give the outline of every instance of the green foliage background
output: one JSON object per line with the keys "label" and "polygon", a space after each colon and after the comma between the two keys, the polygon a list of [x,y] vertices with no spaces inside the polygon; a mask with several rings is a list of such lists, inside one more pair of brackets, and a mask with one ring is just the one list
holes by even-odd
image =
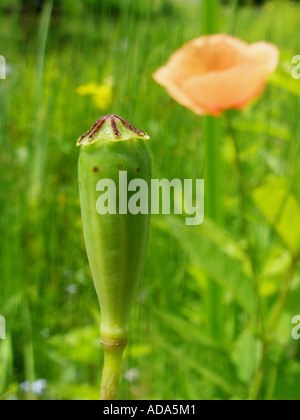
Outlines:
{"label": "green foliage background", "polygon": [[[0,80],[0,238],[0,313],[7,319],[7,339],[0,341],[0,399],[98,399],[102,360],[99,338],[100,314],[84,248],[77,184],[77,158],[76,139],[103,114],[117,113],[151,135],[150,147],[154,164],[154,178],[204,178],[206,158],[203,137],[204,120],[174,102],[152,79],[152,74],[183,43],[204,33],[202,1],[83,1],[43,2],[41,10],[32,10],[20,2],[3,0],[0,4],[0,54],[7,58],[7,80]],[[298,30],[300,7],[293,2],[276,0],[259,7],[236,7],[238,2],[233,1],[222,7],[217,17],[220,31],[234,34],[250,42],[265,40],[275,43],[281,51],[280,68],[272,77],[264,95],[245,111],[234,114],[233,125],[238,145],[238,155],[224,119],[219,121],[221,135],[219,143],[221,158],[218,176],[221,181],[223,220],[221,224],[207,218],[201,227],[185,227],[182,218],[153,216],[147,263],[132,316],[129,346],[125,357],[124,374],[120,389],[120,399],[299,399],[300,379],[300,342],[292,339],[292,318],[300,312],[300,275],[298,261],[300,254],[300,193],[299,136],[300,82],[291,77],[293,56],[300,54]],[[111,75],[114,79],[113,100],[104,111],[97,110],[91,98],[77,95],[76,87],[93,82],[100,84]],[[211,281],[219,285],[222,297],[215,310],[220,315],[213,330],[208,320],[213,317],[214,302],[208,302],[208,289]],[[244,190],[240,190],[237,161],[248,184]],[[42,394],[36,389],[38,379],[46,380]]]}

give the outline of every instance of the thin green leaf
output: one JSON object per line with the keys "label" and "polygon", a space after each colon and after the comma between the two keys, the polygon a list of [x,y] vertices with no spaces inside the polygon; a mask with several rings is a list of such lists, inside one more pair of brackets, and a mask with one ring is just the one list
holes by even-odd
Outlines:
{"label": "thin green leaf", "polygon": [[192,354],[188,347],[185,351],[168,343],[164,340],[160,340],[159,345],[171,354],[175,358],[181,362],[181,365],[188,367],[203,377],[209,382],[219,387],[230,396],[237,395],[242,395],[243,389],[239,381],[236,379],[234,367],[226,354],[216,351],[214,352],[210,349],[201,348],[201,353],[200,351],[196,354]]}
{"label": "thin green leaf", "polygon": [[252,195],[256,205],[284,242],[293,255],[300,255],[300,224],[295,221],[300,220],[300,205],[294,196],[290,192],[286,180],[279,178],[270,178],[266,183],[253,191]]}
{"label": "thin green leaf", "polygon": [[196,227],[185,226],[183,221],[178,218],[172,217],[167,217],[164,229],[168,226],[169,231],[189,254],[194,264],[202,268],[207,274],[232,293],[232,294],[241,306],[251,317],[255,317],[256,311],[256,300],[254,284],[251,279],[249,261],[247,257],[231,237],[212,223],[207,221],[201,226]]}

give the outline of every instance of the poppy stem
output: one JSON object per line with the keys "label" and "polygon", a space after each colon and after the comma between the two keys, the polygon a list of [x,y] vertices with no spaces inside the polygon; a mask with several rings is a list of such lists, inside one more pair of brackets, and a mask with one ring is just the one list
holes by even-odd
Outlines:
{"label": "poppy stem", "polygon": [[126,345],[124,342],[119,345],[114,344],[110,345],[102,345],[104,352],[104,365],[102,373],[102,377],[100,395],[100,400],[117,400],[117,393],[119,382],[121,377],[121,373],[122,359]]}
{"label": "poppy stem", "polygon": [[262,311],[260,299],[258,281],[256,273],[256,260],[255,251],[252,243],[250,226],[246,219],[248,199],[251,199],[251,194],[247,194],[250,188],[244,175],[244,169],[241,160],[241,156],[239,144],[232,122],[234,115],[234,111],[228,109],[225,113],[227,128],[227,132],[231,139],[233,144],[235,155],[235,165],[237,173],[238,185],[238,191],[240,203],[241,234],[247,242],[247,252],[250,261],[253,280],[257,296],[257,310],[258,314],[257,321],[261,336],[264,336],[265,330],[263,322]]}
{"label": "poppy stem", "polygon": [[204,31],[206,34],[210,34],[217,33],[219,30],[219,0],[204,0],[203,3],[203,23]]}
{"label": "poppy stem", "polygon": [[[205,193],[206,213],[208,217],[218,224],[222,224],[222,206],[220,174],[221,155],[219,142],[220,136],[220,127],[219,120],[210,116],[204,116],[204,138],[206,153],[205,152],[206,162],[205,185],[206,195]],[[209,332],[211,336],[217,339],[221,338],[222,324],[222,288],[212,279],[208,277],[207,306],[207,319]],[[219,9],[220,7],[219,0],[204,0],[203,2],[202,17],[203,15],[202,26],[203,32],[207,34],[219,33]]]}
{"label": "poppy stem", "polygon": [[235,156],[235,164],[236,170],[238,174],[238,184],[240,204],[240,212],[241,212],[240,216],[242,227],[242,232],[245,237],[248,238],[249,243],[249,247],[248,251],[250,251],[251,261],[253,264],[254,258],[250,243],[250,238],[249,240],[250,235],[249,228],[245,218],[247,205],[246,198],[247,194],[245,193],[248,188],[244,175],[243,167],[241,161],[239,143],[233,125],[232,121],[233,117],[231,110],[227,110],[225,114],[227,128],[227,132],[231,139],[233,144]]}
{"label": "poppy stem", "polygon": [[204,119],[204,137],[206,153],[206,189],[207,193],[206,198],[206,211],[209,217],[219,224],[222,222],[222,210],[221,185],[220,178],[221,168],[220,138],[221,134],[219,120],[210,116],[206,116]]}
{"label": "poppy stem", "polygon": [[[206,116],[204,119],[204,135],[206,163],[205,180],[205,193],[206,212],[207,216],[215,222],[220,225],[222,224],[222,191],[220,174],[222,173],[221,168],[220,135],[221,136],[219,120],[210,116]],[[209,278],[208,280],[207,303],[207,319],[209,331],[212,337],[220,338],[222,327],[222,289],[213,279]]]}
{"label": "poppy stem", "polygon": [[236,31],[237,19],[239,10],[239,6],[240,0],[232,0],[231,3],[231,7],[232,11],[231,16],[229,20],[229,34],[230,32],[233,36],[234,35]]}

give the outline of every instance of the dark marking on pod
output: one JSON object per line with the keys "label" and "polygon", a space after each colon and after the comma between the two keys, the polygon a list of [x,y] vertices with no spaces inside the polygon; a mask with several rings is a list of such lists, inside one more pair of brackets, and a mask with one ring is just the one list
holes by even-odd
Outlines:
{"label": "dark marking on pod", "polygon": [[94,173],[98,173],[99,171],[99,167],[98,166],[94,166],[92,169],[93,174]]}
{"label": "dark marking on pod", "polygon": [[121,133],[118,128],[116,122],[115,117],[110,116],[112,117],[110,117],[111,124],[115,137],[117,138],[121,137]]}
{"label": "dark marking on pod", "polygon": [[[102,128],[104,124],[107,120],[110,120],[110,124],[113,131],[113,135],[116,140],[118,140],[123,136],[119,129],[117,122],[119,122],[129,130],[141,137],[149,138],[145,132],[141,130],[136,129],[133,125],[129,123],[124,119],[116,115],[107,115],[102,117],[83,135],[78,139],[77,144],[79,146],[85,142],[87,144],[92,143],[99,132]],[[129,139],[130,142],[133,143],[135,139]]]}

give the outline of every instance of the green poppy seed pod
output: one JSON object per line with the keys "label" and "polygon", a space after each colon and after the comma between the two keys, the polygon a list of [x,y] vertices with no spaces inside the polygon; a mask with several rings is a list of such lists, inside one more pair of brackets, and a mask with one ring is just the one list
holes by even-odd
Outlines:
{"label": "green poppy seed pod", "polygon": [[138,191],[128,191],[128,186],[131,181],[139,180],[147,185],[146,207],[150,206],[151,161],[146,142],[149,138],[145,132],[138,130],[122,118],[115,115],[110,115],[101,118],[86,134],[79,138],[77,145],[81,147],[79,161],[79,182],[80,198],[84,235],[88,258],[101,309],[101,340],[105,355],[105,362],[102,380],[101,399],[115,399],[116,389],[119,378],[122,355],[127,342],[127,326],[129,314],[133,303],[137,286],[141,276],[144,265],[150,225],[150,211],[139,211],[129,212],[128,203]]}

